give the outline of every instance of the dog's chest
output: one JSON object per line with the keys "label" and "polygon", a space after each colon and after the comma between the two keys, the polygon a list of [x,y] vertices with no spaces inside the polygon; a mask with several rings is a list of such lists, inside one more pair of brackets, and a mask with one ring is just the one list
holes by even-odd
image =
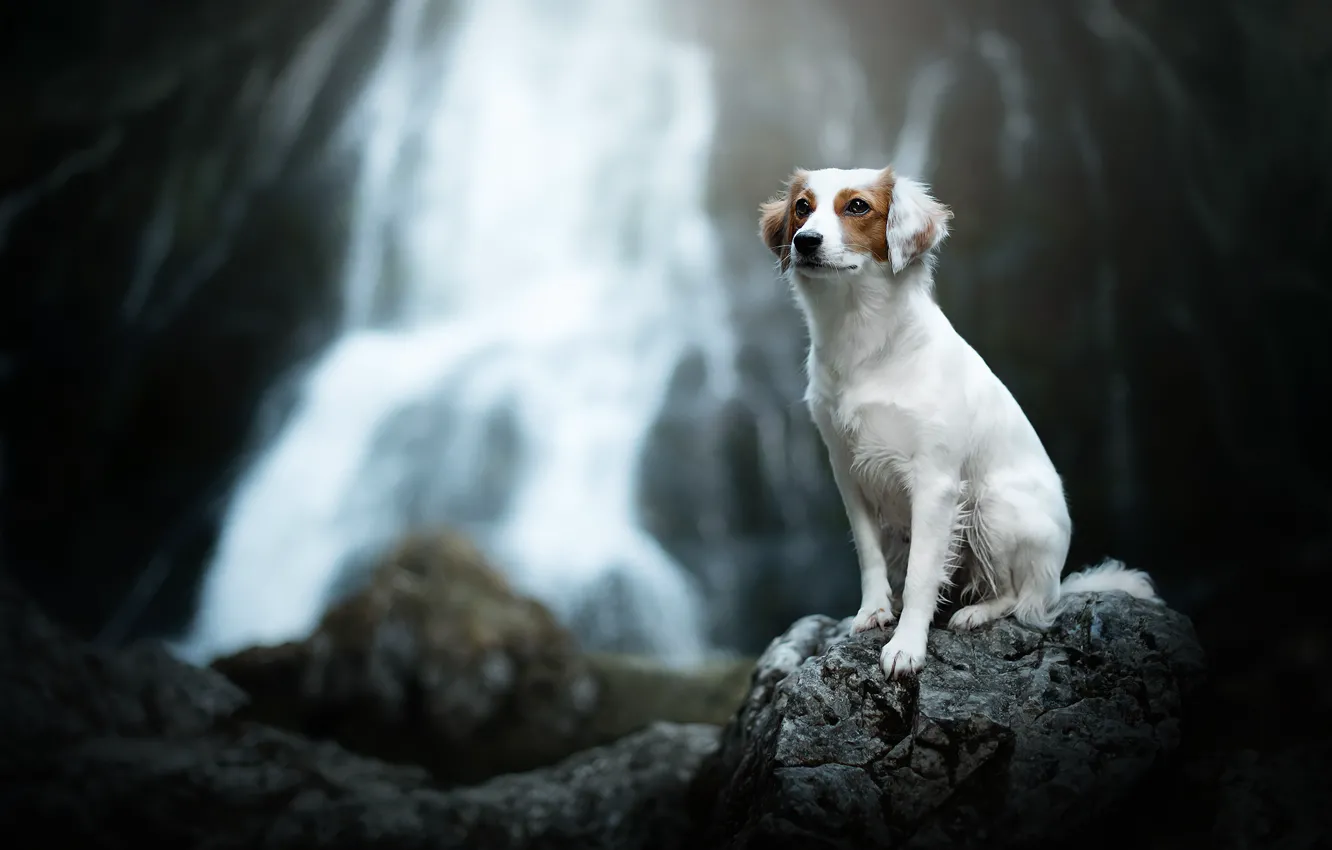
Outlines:
{"label": "dog's chest", "polygon": [[876,402],[858,403],[853,396],[839,402],[833,417],[838,435],[842,439],[851,459],[851,471],[863,494],[874,508],[885,526],[898,529],[909,529],[911,520],[910,493],[911,458],[915,455],[919,431],[916,417],[910,410],[891,403]]}

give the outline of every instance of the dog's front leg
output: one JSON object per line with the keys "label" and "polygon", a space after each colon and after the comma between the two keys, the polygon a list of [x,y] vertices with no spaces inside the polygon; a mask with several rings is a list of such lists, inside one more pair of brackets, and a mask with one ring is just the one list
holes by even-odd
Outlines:
{"label": "dog's front leg", "polygon": [[958,510],[959,485],[956,478],[935,472],[918,473],[913,476],[912,498],[911,540],[902,595],[902,610],[896,630],[881,652],[881,666],[888,677],[901,677],[915,674],[924,666],[929,628],[937,608],[939,593],[945,577],[945,564],[952,530]]}
{"label": "dog's front leg", "polygon": [[850,526],[859,564],[861,584],[861,605],[852,623],[852,633],[888,626],[895,619],[890,600],[890,588],[881,530],[863,493],[852,474],[852,458],[845,444],[836,433],[826,412],[816,409],[813,413],[813,418],[826,446],[835,482],[841,496]]}

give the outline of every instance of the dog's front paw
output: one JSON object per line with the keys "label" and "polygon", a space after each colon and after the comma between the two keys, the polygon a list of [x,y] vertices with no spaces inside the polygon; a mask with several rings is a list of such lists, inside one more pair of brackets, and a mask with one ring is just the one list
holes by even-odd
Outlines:
{"label": "dog's front paw", "polygon": [[860,633],[876,628],[885,628],[895,621],[896,617],[888,601],[883,599],[876,605],[872,604],[862,605],[853,621],[851,628],[852,634]]}
{"label": "dog's front paw", "polygon": [[924,643],[903,635],[900,630],[886,643],[881,652],[881,666],[885,675],[891,679],[901,679],[916,675],[924,667],[926,654]]}

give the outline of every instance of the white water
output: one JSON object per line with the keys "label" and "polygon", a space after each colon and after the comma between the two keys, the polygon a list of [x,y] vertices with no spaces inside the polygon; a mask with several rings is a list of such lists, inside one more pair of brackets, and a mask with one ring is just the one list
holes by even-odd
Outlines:
{"label": "white water", "polygon": [[[463,5],[448,42],[430,32],[429,0],[397,0],[389,48],[354,128],[364,162],[345,280],[345,330],[305,377],[297,408],[259,454],[233,494],[191,631],[175,649],[198,663],[249,645],[301,638],[314,628],[342,571],[422,524],[465,524],[518,585],[568,619],[601,613],[591,638],[630,638],[668,661],[691,662],[706,652],[701,599],[689,576],[643,530],[635,513],[635,486],[642,448],[675,365],[692,349],[704,352],[717,396],[731,393],[732,338],[703,191],[714,120],[714,101],[705,54],[662,36],[653,0],[483,0]],[[468,515],[497,466],[514,474],[509,500],[492,516]],[[517,446],[497,445],[492,430],[506,415]]]}

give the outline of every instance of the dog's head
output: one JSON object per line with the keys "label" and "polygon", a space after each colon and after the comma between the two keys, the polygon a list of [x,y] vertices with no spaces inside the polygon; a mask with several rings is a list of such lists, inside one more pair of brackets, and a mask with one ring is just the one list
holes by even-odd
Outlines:
{"label": "dog's head", "polygon": [[928,262],[947,234],[952,212],[932,197],[922,183],[896,175],[891,168],[879,169],[795,171],[782,192],[760,206],[760,236],[780,260],[783,271],[790,270],[809,277],[829,277],[873,269],[890,269],[895,276],[917,261]]}

